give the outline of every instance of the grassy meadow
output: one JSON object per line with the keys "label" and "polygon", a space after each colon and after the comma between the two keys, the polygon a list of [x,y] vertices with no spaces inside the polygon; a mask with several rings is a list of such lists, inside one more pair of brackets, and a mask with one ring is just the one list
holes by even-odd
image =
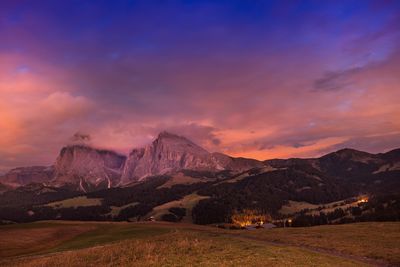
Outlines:
{"label": "grassy meadow", "polygon": [[[367,255],[392,264],[398,264],[396,253],[399,248],[398,238],[400,223],[386,223],[388,228],[380,227],[377,232],[372,234],[368,226],[373,227],[374,223],[322,227],[261,230],[252,231],[228,230],[188,224],[156,223],[56,222],[49,221],[26,224],[0,226],[0,266],[362,266],[375,265],[374,261],[365,261],[361,256]],[[377,241],[378,236],[389,229],[387,235],[383,236],[390,245],[380,246],[383,241],[376,243],[376,254],[369,254],[370,244]],[[339,245],[346,248],[341,254],[329,253],[316,248],[334,249]],[[355,231],[355,240],[349,237],[350,231]],[[341,234],[342,226],[347,227]],[[332,237],[336,231],[337,238]]]}
{"label": "grassy meadow", "polygon": [[183,217],[182,222],[189,223],[193,222],[192,221],[192,215],[191,213],[193,208],[200,200],[210,198],[207,196],[203,196],[197,194],[197,193],[194,193],[187,195],[181,199],[165,203],[161,205],[154,207],[152,212],[151,212],[144,217],[148,217],[153,216],[158,220],[162,219],[162,215],[169,213],[169,209],[173,207],[178,207],[187,209],[186,210],[187,214]]}
{"label": "grassy meadow", "polygon": [[358,223],[338,225],[329,225],[309,227],[298,227],[273,229],[273,231],[267,231],[247,232],[244,234],[263,240],[297,246],[302,246],[330,250],[345,254],[375,259],[384,260],[392,264],[400,266],[400,222],[367,222],[365,223]]}

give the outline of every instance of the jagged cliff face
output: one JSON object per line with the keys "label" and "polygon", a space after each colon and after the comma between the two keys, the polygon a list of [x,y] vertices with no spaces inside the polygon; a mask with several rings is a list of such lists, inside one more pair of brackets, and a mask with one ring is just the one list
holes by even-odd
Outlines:
{"label": "jagged cliff face", "polygon": [[126,162],[122,176],[121,183],[124,184],[137,180],[142,180],[149,176],[175,172],[184,169],[207,171],[215,171],[228,170],[238,171],[264,165],[260,162],[255,160],[238,159],[234,159],[223,154],[217,153],[212,154],[184,137],[172,134],[163,131],[154,142],[144,148],[138,149],[134,149],[130,154]]}
{"label": "jagged cliff face", "polygon": [[142,149],[134,149],[130,154],[126,162],[122,177],[122,183],[127,183],[133,180],[141,180],[149,176],[163,174],[183,169],[202,170],[222,170],[223,168],[213,161],[210,153],[205,150],[184,137],[179,136],[164,132],[159,134],[158,138],[151,144]]}
{"label": "jagged cliff face", "polygon": [[52,181],[51,184],[55,186],[61,186],[67,184],[77,187],[76,189],[83,191],[89,191],[94,189],[109,188],[116,186],[119,183],[126,157],[111,151],[101,150],[96,149],[86,146],[76,145],[72,146],[64,147],[61,151],[55,163],[55,177]]}

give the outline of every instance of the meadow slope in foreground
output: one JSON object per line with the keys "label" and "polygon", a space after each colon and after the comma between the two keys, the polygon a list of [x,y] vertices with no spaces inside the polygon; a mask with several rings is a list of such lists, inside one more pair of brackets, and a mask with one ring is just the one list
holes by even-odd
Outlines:
{"label": "meadow slope in foreground", "polygon": [[0,226],[0,266],[7,266],[245,266],[379,266],[400,265],[400,223],[364,223],[322,226],[305,228],[284,228],[268,230],[245,231],[237,230],[225,230],[209,227],[186,224],[154,223],[111,223],[47,221],[25,224]]}

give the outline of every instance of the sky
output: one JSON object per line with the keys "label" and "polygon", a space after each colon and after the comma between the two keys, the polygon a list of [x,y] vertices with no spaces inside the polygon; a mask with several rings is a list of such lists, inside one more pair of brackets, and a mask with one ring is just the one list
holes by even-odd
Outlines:
{"label": "sky", "polygon": [[163,130],[185,136],[212,152],[217,151],[230,155],[261,159],[299,157],[314,157],[346,147],[377,153],[400,147],[400,1],[345,0],[341,1],[180,1],[176,0],[166,1],[82,1],[6,0],[0,2],[0,171],[19,166],[51,165],[63,146],[81,141],[97,147],[128,153],[132,148],[148,144]]}

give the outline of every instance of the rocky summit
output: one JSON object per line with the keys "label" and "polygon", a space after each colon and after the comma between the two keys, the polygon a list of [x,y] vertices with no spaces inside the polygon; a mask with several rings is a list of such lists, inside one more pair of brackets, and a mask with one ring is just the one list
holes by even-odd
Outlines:
{"label": "rocky summit", "polygon": [[112,151],[95,149],[87,146],[77,145],[73,146],[64,147],[61,151],[57,159],[54,167],[55,171],[54,179],[49,182],[55,186],[60,186],[69,185],[81,191],[90,191],[94,189],[109,188],[113,187],[119,184],[126,157],[118,154]]}
{"label": "rocky summit", "polygon": [[175,172],[184,169],[203,171],[216,171],[229,170],[237,172],[245,170],[250,168],[262,166],[264,164],[256,160],[244,159],[236,159],[220,153],[210,153],[201,147],[184,137],[166,132],[162,132],[158,136],[152,143],[144,148],[134,149],[130,154],[125,165],[122,177],[122,183],[127,183],[133,180],[142,180],[149,176]]}

